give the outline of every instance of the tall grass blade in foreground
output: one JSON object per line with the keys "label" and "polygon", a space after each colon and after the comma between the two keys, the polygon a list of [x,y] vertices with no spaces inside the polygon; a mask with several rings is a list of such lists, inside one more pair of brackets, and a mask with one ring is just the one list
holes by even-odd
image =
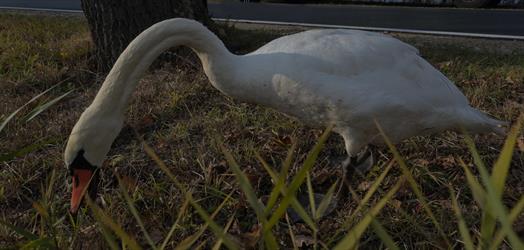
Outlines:
{"label": "tall grass blade in foreground", "polygon": [[[516,124],[512,128],[498,159],[493,169],[492,175],[489,175],[488,171],[485,166],[471,137],[466,134],[465,141],[469,148],[475,163],[480,173],[482,182],[486,190],[486,202],[484,206],[484,213],[481,228],[481,244],[485,247],[489,246],[491,242],[497,218],[501,224],[504,234],[506,234],[512,246],[516,249],[523,249],[524,245],[520,239],[512,229],[507,210],[502,203],[502,191],[505,185],[505,179],[510,164],[514,146],[516,142],[516,138],[522,126],[523,114],[518,119]],[[495,176],[503,180],[494,180]]]}
{"label": "tall grass blade in foreground", "polygon": [[[71,78],[68,78],[54,85],[42,92],[35,96],[20,107],[14,111],[4,119],[0,125],[0,134],[2,131],[6,126],[16,115],[17,114],[27,106],[44,95]],[[48,105],[44,104],[39,107],[44,107],[39,109],[39,112],[34,115],[35,116],[42,112],[51,106],[70,93],[72,91],[69,91],[61,97],[53,99],[51,105]],[[30,117],[31,119],[35,117]],[[50,102],[46,103],[49,104]],[[29,118],[28,121],[30,120]]]}
{"label": "tall grass blade in foreground", "polygon": [[264,214],[267,215],[271,212],[281,192],[281,187],[285,186],[285,182],[290,168],[296,147],[295,142],[288,151],[287,155],[282,167],[279,175],[277,175],[265,160],[261,156],[258,152],[254,152],[256,157],[268,173],[272,179],[275,186],[274,187],[267,202],[266,207]]}
{"label": "tall grass blade in foreground", "polygon": [[46,110],[52,106],[57,103],[64,98],[74,91],[74,89],[72,89],[61,95],[35,108],[30,112],[25,120],[28,122],[30,121]]}
{"label": "tall grass blade in foreground", "polygon": [[228,248],[233,249],[238,249],[237,244],[233,242],[220,226],[213,221],[211,217],[193,198],[190,192],[188,192],[184,186],[179,182],[175,176],[153,150],[144,142],[142,144],[146,153],[154,160],[157,165],[173,182],[178,189],[183,193],[190,204],[194,207],[197,212],[206,223],[208,223],[210,228],[213,232]]}
{"label": "tall grass blade in foreground", "polygon": [[379,219],[374,218],[371,222],[371,225],[375,233],[386,246],[388,249],[393,250],[399,250],[399,248],[394,241],[391,236],[378,220]]}
{"label": "tall grass blade in foreground", "polygon": [[32,233],[23,228],[19,227],[2,220],[0,220],[0,225],[2,225],[8,228],[14,232],[27,239],[31,241],[36,240],[39,238],[38,235]]}
{"label": "tall grass blade in foreground", "polygon": [[[230,218],[225,227],[224,228],[224,233],[228,233],[227,232],[231,226],[235,218],[236,214],[234,213]],[[219,239],[212,248],[212,250],[219,250],[221,249],[222,241]]]}
{"label": "tall grass blade in foreground", "polygon": [[93,212],[94,217],[97,221],[111,229],[114,233],[122,239],[123,243],[127,245],[131,250],[137,250],[142,249],[135,239],[126,233],[119,224],[112,220],[110,216],[103,212],[103,210],[99,207],[86,195],[85,198],[86,202]]}
{"label": "tall grass blade in foreground", "polygon": [[[115,250],[119,250],[120,248],[117,243],[115,238],[112,234],[110,230],[105,225],[101,224],[99,225],[100,231],[101,233],[104,238],[110,249]],[[71,249],[73,246],[72,244]]]}
{"label": "tall grass blade in foreground", "polygon": [[462,213],[459,204],[458,204],[456,195],[451,186],[448,188],[451,194],[452,206],[455,212],[455,215],[458,221],[459,232],[460,232],[463,242],[464,246],[466,250],[474,250],[474,247],[473,242],[471,236],[469,232],[469,228],[466,223],[462,215]]}
{"label": "tall grass blade in foreground", "polygon": [[151,249],[157,249],[155,244],[151,238],[145,227],[143,222],[130,197],[127,191],[122,183],[122,179],[116,172],[114,173],[118,181],[120,192],[123,196],[125,200],[130,211],[134,217],[143,233],[145,238]]}
{"label": "tall grass blade in foreground", "polygon": [[187,209],[189,205],[189,201],[186,199],[185,198],[183,205],[180,207],[179,212],[175,221],[171,227],[161,246],[160,247],[161,250],[165,249],[177,227],[183,215],[185,214]]}
{"label": "tall grass blade in foreground", "polygon": [[303,165],[292,180],[290,185],[287,189],[286,195],[283,198],[277,209],[274,211],[273,215],[269,220],[264,230],[266,231],[271,229],[282,217],[286,212],[288,207],[293,199],[296,198],[296,193],[298,189],[304,181],[308,172],[313,166],[331,131],[334,126],[329,126],[324,132],[313,149],[308,155]]}
{"label": "tall grass blade in foreground", "polygon": [[380,125],[377,121],[375,121],[376,125],[380,132],[385,142],[393,155],[399,166],[403,174],[406,178],[413,191],[419,200],[423,208],[430,218],[437,229],[442,238],[445,242],[448,248],[452,247],[449,240],[442,227],[436,218],[427,201],[419,187],[419,186],[405,162],[403,158],[400,154],[397,149],[389,139]]}
{"label": "tall grass blade in foreground", "polygon": [[[194,244],[202,235],[208,228],[209,224],[210,223],[205,223],[196,233],[185,239],[181,241],[175,249],[177,250],[181,250],[190,249]],[[210,218],[212,221],[230,199],[233,193],[233,190],[221,203],[210,216]],[[218,238],[217,243],[218,244],[222,244],[222,240]],[[228,232],[225,228],[223,233],[225,234]],[[228,226],[225,227],[228,228]]]}
{"label": "tall grass blade in foreground", "polygon": [[[514,147],[524,119],[524,113],[517,120],[517,121],[512,127],[508,135],[502,150],[493,168],[491,177],[495,190],[499,196],[502,195],[503,187],[504,189],[506,179],[511,162]],[[493,214],[488,213],[491,211],[487,210],[484,216],[481,230],[482,234],[482,241],[487,244],[489,240],[493,235],[495,227],[495,219]],[[470,147],[471,151],[477,151],[471,146],[470,142],[467,142]],[[476,156],[477,161],[481,161],[480,157]],[[490,206],[487,203],[486,206]]]}
{"label": "tall grass blade in foreground", "polygon": [[[376,192],[391,169],[395,161],[390,161],[387,166],[384,170],[373,182],[373,183],[366,193],[362,199],[358,201],[357,207],[351,214],[348,218],[346,218],[341,227],[337,229],[337,230],[329,240],[328,243],[330,243],[338,237],[343,230],[349,230],[355,218],[361,210],[365,206],[367,205],[370,199]],[[354,194],[353,197],[357,197]]]}
{"label": "tall grass blade in foreground", "polygon": [[398,190],[404,182],[404,178],[402,178],[388,191],[386,195],[382,198],[364,215],[362,220],[346,234],[346,236],[332,249],[337,250],[353,249],[357,245],[359,240],[361,236],[364,232],[369,226],[373,219],[377,216],[380,211],[393,196]]}
{"label": "tall grass blade in foreground", "polygon": [[[265,208],[263,204],[259,201],[249,180],[245,174],[242,171],[238,165],[229,151],[225,147],[221,145],[222,151],[226,158],[228,162],[230,167],[233,171],[237,180],[238,180],[240,187],[246,196],[250,205],[255,211],[256,215],[263,225],[267,225],[267,219],[264,213]],[[263,230],[263,236],[268,248],[273,249],[279,248],[274,236],[271,230]]]}
{"label": "tall grass blade in foreground", "polygon": [[[279,175],[277,175],[265,160],[261,157],[259,153],[255,153],[256,158],[259,160],[264,168],[268,173],[272,179],[274,183],[274,187],[271,192],[264,212],[265,216],[268,216],[279,198],[279,194],[283,195],[287,195],[287,189],[285,185],[287,174],[292,160],[292,156],[296,146],[295,143],[290,149],[287,156]],[[291,201],[291,206],[300,217],[313,231],[317,231],[318,229],[313,220],[308,214],[304,207],[299,202],[296,197],[293,197]]]}
{"label": "tall grass blade in foreground", "polygon": [[[511,224],[523,213],[524,209],[524,195],[523,195],[511,211],[508,217]],[[493,242],[490,248],[491,249],[497,249],[504,239],[506,235],[504,230],[499,230],[495,235]]]}

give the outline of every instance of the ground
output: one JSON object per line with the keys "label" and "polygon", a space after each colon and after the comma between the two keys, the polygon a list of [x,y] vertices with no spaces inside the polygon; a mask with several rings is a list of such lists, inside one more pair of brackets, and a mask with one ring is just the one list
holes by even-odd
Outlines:
{"label": "ground", "polygon": [[[128,113],[125,127],[113,146],[102,172],[98,203],[108,215],[143,246],[147,246],[146,240],[119,189],[114,172],[123,178],[123,186],[129,193],[154,243],[161,243],[177,218],[179,223],[167,246],[171,248],[199,230],[204,222],[194,209],[183,208],[185,197],[144,150],[143,142],[151,147],[192,194],[196,201],[209,213],[213,212],[229,193],[233,194],[214,219],[223,227],[231,219],[229,233],[247,247],[258,239],[257,219],[235,179],[220,149],[221,144],[230,151],[252,184],[256,194],[264,200],[272,189],[271,179],[255,155],[256,151],[276,169],[280,167],[292,143],[296,141],[297,147],[289,175],[297,174],[307,154],[316,143],[322,130],[306,127],[295,120],[272,110],[235,101],[221,94],[209,84],[195,55],[175,56],[148,72],[135,94]],[[3,223],[22,228],[43,238],[60,248],[78,247],[107,248],[104,237],[88,209],[82,211],[76,224],[68,214],[70,177],[61,157],[69,132],[81,113],[93,98],[105,75],[93,71],[92,46],[85,20],[75,15],[52,15],[0,12],[0,122],[35,96],[58,83],[56,87],[22,109],[0,133],[0,218]],[[456,193],[466,222],[473,238],[479,235],[481,211],[466,183],[464,171],[459,163],[461,159],[478,174],[462,136],[451,131],[438,135],[414,138],[397,145],[449,242],[445,243],[419,201],[407,184],[402,186],[376,218],[398,245],[407,248],[463,247],[448,187]],[[524,95],[524,46],[522,42],[391,34],[421,49],[421,55],[457,84],[474,106],[502,120],[514,122],[523,109]],[[332,233],[342,229],[343,222],[358,207],[354,197],[362,197],[393,156],[387,148],[380,148],[377,165],[365,176],[358,177],[349,184],[355,193],[349,197],[343,189],[336,210],[317,221],[319,247],[330,247],[344,236],[345,228],[340,235]],[[295,29],[257,29],[221,24],[219,30],[220,35],[234,53],[245,53],[279,36],[299,31]],[[324,193],[340,174],[338,167],[344,151],[342,140],[333,133],[320,154],[310,174],[315,192]],[[524,190],[524,141],[520,135],[519,143],[515,148],[503,198],[504,204],[511,208],[520,200]],[[473,137],[483,159],[490,167],[500,152],[505,138],[494,134]],[[7,226],[0,226],[0,247],[20,246],[29,240]],[[369,204],[375,204],[397,181],[402,173],[395,163]],[[301,222],[290,224],[296,242],[310,247],[314,237],[308,226]],[[368,229],[359,239],[362,248],[383,248],[384,244],[374,230]],[[293,247],[288,225],[283,221],[272,229],[280,244],[287,248]],[[195,243],[208,248],[216,241],[211,231],[206,231]],[[521,214],[512,226],[518,235],[524,235],[524,218]],[[48,102],[72,90],[73,91],[42,112],[37,113]],[[363,215],[359,212],[350,224],[356,224]]]}

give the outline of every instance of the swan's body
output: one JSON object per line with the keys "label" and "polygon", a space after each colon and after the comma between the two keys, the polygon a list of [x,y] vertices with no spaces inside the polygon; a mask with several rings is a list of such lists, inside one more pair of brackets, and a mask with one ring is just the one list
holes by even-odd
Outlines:
{"label": "swan's body", "polygon": [[184,45],[193,49],[201,59],[204,70],[212,85],[228,96],[247,102],[263,105],[297,118],[305,123],[318,126],[334,124],[334,130],[343,136],[348,155],[354,156],[367,144],[381,142],[375,121],[379,123],[393,141],[398,141],[415,135],[462,127],[472,132],[484,132],[497,131],[501,122],[492,119],[471,107],[465,97],[452,82],[418,55],[418,51],[413,47],[389,36],[370,32],[350,30],[312,30],[279,38],[249,54],[241,56],[231,54],[217,37],[198,22],[182,19],[171,19],[156,24],[139,35],[120,56],[106,79],[94,101],[82,115],[72,132],[65,153],[65,160],[68,167],[84,150],[83,157],[94,166],[100,166],[122,126],[127,105],[131,94],[144,72],[159,54],[171,47]]}

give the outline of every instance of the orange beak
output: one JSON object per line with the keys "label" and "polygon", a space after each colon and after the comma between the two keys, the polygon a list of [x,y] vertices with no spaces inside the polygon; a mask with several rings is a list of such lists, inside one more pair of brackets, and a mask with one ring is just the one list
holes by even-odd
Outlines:
{"label": "orange beak", "polygon": [[88,169],[73,169],[72,183],[73,185],[72,189],[71,204],[70,212],[74,214],[78,211],[83,197],[87,191],[90,182],[93,175],[93,171]]}

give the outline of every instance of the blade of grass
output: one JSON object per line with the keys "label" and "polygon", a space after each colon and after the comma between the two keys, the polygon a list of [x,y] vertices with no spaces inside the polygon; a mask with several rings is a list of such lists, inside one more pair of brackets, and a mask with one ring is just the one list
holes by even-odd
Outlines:
{"label": "blade of grass", "polygon": [[504,188],[507,176],[511,162],[514,149],[516,142],[524,120],[524,114],[521,114],[517,121],[512,127],[506,139],[502,150],[492,170],[491,180],[492,180],[495,190],[501,196]]}
{"label": "blade of grass", "polygon": [[50,101],[39,106],[33,109],[29,114],[27,120],[26,118],[26,122],[28,122],[30,121],[43,112],[67,96],[75,90],[73,89],[55,98]]}
{"label": "blade of grass", "polygon": [[[245,174],[240,168],[231,154],[221,143],[220,147],[228,162],[230,167],[233,171],[241,189],[246,196],[249,204],[254,209],[259,221],[261,221],[263,225],[266,224],[267,220],[264,214],[265,207],[259,200],[256,195],[252,186],[251,185],[249,180]],[[279,248],[274,236],[270,229],[266,231],[263,231],[263,236],[268,248],[273,249]]]}
{"label": "blade of grass", "polygon": [[368,202],[373,195],[378,189],[380,185],[391,169],[394,164],[394,160],[390,161],[385,169],[375,180],[360,202],[355,210],[352,214],[353,215],[357,214]]}
{"label": "blade of grass", "polygon": [[394,250],[399,250],[399,248],[395,243],[391,236],[382,225],[378,220],[379,219],[374,218],[371,222],[371,225],[373,229],[377,235],[385,245],[386,245],[387,249]]}
{"label": "blade of grass", "polygon": [[153,160],[160,169],[172,180],[175,185],[181,192],[185,194],[187,191],[185,187],[181,184],[175,176],[158,156],[151,147],[144,142],[142,142],[142,143],[144,150],[149,157],[153,159]]}
{"label": "blade of grass", "polygon": [[[524,197],[523,195],[514,207],[510,212],[508,218],[511,224],[521,215],[524,209]],[[499,245],[501,244],[504,239],[506,235],[504,231],[503,230],[499,230],[495,235],[493,242],[490,247],[491,250],[499,249]]]}
{"label": "blade of grass", "polygon": [[[490,242],[493,235],[496,224],[496,217],[492,207],[488,199],[489,199],[486,191],[485,200],[485,204],[480,206],[483,207],[483,214],[480,233],[481,235],[481,246],[486,247],[490,245]],[[486,169],[484,164],[472,139],[468,135],[466,131],[462,131],[465,136],[465,141],[473,158],[475,165],[479,168]]]}
{"label": "blade of grass", "polygon": [[366,213],[361,221],[347,233],[345,237],[332,249],[334,250],[338,250],[353,249],[356,245],[362,235],[369,226],[371,222],[386,204],[393,196],[398,190],[404,182],[405,178],[401,178],[370,210]]}
{"label": "blade of grass", "polygon": [[183,204],[180,208],[179,212],[175,221],[170,229],[170,230],[164,240],[160,248],[162,250],[166,247],[176,228],[183,215],[187,209],[189,202],[186,198]]}
{"label": "blade of grass", "polygon": [[144,224],[130,197],[127,191],[124,187],[122,183],[122,181],[119,175],[115,172],[114,173],[118,181],[120,192],[123,195],[129,209],[131,213],[137,222],[137,223],[141,229],[148,244],[150,245],[151,249],[157,249],[157,248],[146,229]]}
{"label": "blade of grass", "polygon": [[[524,120],[524,114],[521,114],[515,123],[510,130],[500,154],[492,169],[491,180],[496,191],[499,196],[501,196],[504,188],[507,176],[511,162],[515,144]],[[488,213],[485,218],[487,223],[483,223],[482,232],[482,236],[483,242],[489,241],[490,245],[492,243],[490,239],[494,232],[496,224],[494,216]]]}
{"label": "blade of grass", "polygon": [[[310,172],[308,171],[306,174],[306,183],[310,208],[311,215],[312,215],[314,220],[317,221],[320,219],[316,217],[316,206],[315,195],[311,182]],[[319,232],[315,231],[312,233],[313,237],[313,249],[315,250],[317,249],[318,241],[318,233]]]}
{"label": "blade of grass", "polygon": [[52,240],[48,238],[38,238],[40,239],[33,240],[29,242],[28,242],[21,247],[20,250],[24,250],[41,249],[56,249],[56,246],[54,245]]}
{"label": "blade of grass", "polygon": [[286,195],[282,199],[280,204],[273,214],[273,215],[265,226],[264,231],[267,231],[271,229],[286,212],[288,207],[293,199],[296,198],[296,192],[303,182],[306,177],[307,172],[312,168],[319,154],[333,127],[334,126],[329,126],[324,132],[313,149],[308,155],[301,169],[297,173],[291,182],[290,186],[287,189]]}
{"label": "blade of grass", "polygon": [[31,240],[35,240],[39,238],[37,235],[32,233],[28,231],[23,228],[13,225],[2,220],[0,220],[0,224],[1,224],[13,231],[27,239],[33,241]]}
{"label": "blade of grass", "polygon": [[[235,214],[233,214],[230,218],[229,220],[224,228],[224,233],[228,233],[227,232],[231,226],[235,218]],[[219,239],[212,248],[212,250],[220,250],[220,248],[223,242]]]}
{"label": "blade of grass", "polygon": [[298,248],[296,244],[296,239],[294,233],[293,233],[291,224],[289,218],[290,217],[286,214],[285,216],[288,227],[288,229],[291,240],[293,247],[294,250],[298,250]]}
{"label": "blade of grass", "polygon": [[318,207],[315,211],[316,215],[315,216],[316,218],[314,219],[318,220],[324,215],[332,201],[335,193],[335,188],[336,188],[338,184],[338,180],[334,183],[333,183],[321,201]]}
{"label": "blade of grass", "polygon": [[101,232],[101,233],[109,246],[110,249],[114,250],[118,250],[120,249],[115,239],[109,230],[102,224],[100,224],[99,228]]}
{"label": "blade of grass", "polygon": [[47,202],[51,200],[51,196],[53,192],[53,189],[56,178],[56,170],[53,168],[50,175],[47,187],[45,191],[45,196],[44,196]]}
{"label": "blade of grass", "polygon": [[306,184],[308,193],[308,197],[309,201],[311,215],[312,215],[315,221],[319,220],[316,217],[316,212],[315,195],[314,191],[312,187],[310,175],[309,170],[306,175]]}
{"label": "blade of grass", "polygon": [[35,96],[19,108],[13,112],[8,116],[4,119],[4,120],[0,125],[0,132],[2,132],[2,131],[5,127],[15,116],[18,113],[22,110],[28,105],[47,93],[67,80],[71,78],[69,78],[65,80],[58,83],[54,85],[42,92]]}
{"label": "blade of grass", "polygon": [[240,187],[245,194],[247,198],[248,202],[255,211],[259,219],[264,218],[264,212],[263,212],[265,208],[263,204],[259,201],[252,187],[248,178],[245,174],[241,169],[229,151],[222,145],[220,147],[223,154],[224,154],[229,165],[236,177]]}
{"label": "blade of grass", "polygon": [[[209,227],[218,238],[218,239],[223,241],[223,242],[228,248],[233,249],[239,249],[239,247],[228,237],[226,233],[224,233],[224,229],[222,228],[212,220],[210,216],[199,204],[195,202],[193,198],[191,197],[190,196],[189,200],[192,205],[200,216],[209,226]],[[191,196],[191,194],[186,195]]]}
{"label": "blade of grass", "polygon": [[142,142],[143,147],[146,153],[150,157],[154,160],[157,165],[172,181],[176,187],[180,189],[182,193],[184,193],[187,200],[195,209],[205,222],[209,224],[209,226],[213,232],[218,238],[222,240],[227,247],[231,249],[238,249],[238,247],[227,235],[223,233],[223,229],[210,218],[209,214],[198,204],[194,200],[192,196],[178,180],[165,164],[151,148],[144,142]]}
{"label": "blade of grass", "polygon": [[48,212],[39,202],[35,201],[31,203],[33,207],[44,219],[47,219],[49,217],[49,213]]}
{"label": "blade of grass", "polygon": [[[501,196],[504,188],[512,157],[513,153],[513,149],[515,144],[524,119],[524,114],[521,114],[517,120],[517,121],[512,127],[506,139],[502,150],[492,170],[491,179],[496,192]],[[491,211],[486,209],[481,227],[481,237],[482,241],[486,246],[492,243],[491,238],[495,230],[496,222],[495,216],[489,212]],[[480,156],[476,155],[477,162],[480,162]],[[489,203],[485,206],[489,208]]]}
{"label": "blade of grass", "polygon": [[458,221],[459,231],[461,235],[465,249],[468,250],[474,250],[474,246],[473,241],[469,232],[469,228],[466,223],[464,219],[455,194],[451,186],[447,186],[450,192],[452,201],[452,206],[455,212],[455,215]]}
{"label": "blade of grass", "polygon": [[[362,200],[359,201],[356,209],[352,213],[344,222],[341,227],[338,228],[335,234],[329,239],[328,243],[330,243],[336,238],[345,230],[349,229],[350,225],[354,218],[360,211],[368,202],[371,197],[375,194],[382,182],[389,172],[394,164],[394,160],[390,160],[387,166],[381,174],[377,177],[364,196]],[[358,197],[354,194],[352,194],[354,198]]]}
{"label": "blade of grass", "polygon": [[262,158],[258,152],[255,153],[256,158],[260,161],[262,165],[270,175],[272,178],[274,183],[274,187],[271,193],[267,203],[266,208],[264,211],[264,215],[266,216],[270,213],[278,199],[282,187],[285,186],[285,183],[287,176],[288,171],[292,161],[294,152],[296,148],[296,144],[293,144],[289,150],[281,170],[280,175],[277,176],[267,162]]}
{"label": "blade of grass", "polygon": [[459,160],[458,158],[460,164],[463,168],[464,169],[469,188],[471,189],[473,196],[473,197],[479,206],[483,209],[485,209],[486,203],[486,193],[484,189],[477,180],[475,176],[474,176],[469,168],[460,157]]}
{"label": "blade of grass", "polygon": [[195,249],[196,250],[204,249],[204,247],[207,243],[208,240],[207,239],[205,240],[198,245]]}
{"label": "blade of grass", "polygon": [[98,207],[89,197],[90,196],[85,196],[86,202],[93,212],[95,219],[99,222],[103,224],[113,231],[130,249],[135,250],[141,249],[138,243],[129,235],[115,222]]}
{"label": "blade of grass", "polygon": [[[271,168],[262,158],[257,152],[256,156],[262,164],[262,165],[271,177],[274,183],[276,183],[272,191],[268,200],[268,204],[264,213],[267,217],[272,210],[267,211],[269,207],[275,206],[269,204],[274,196],[274,202],[270,204],[275,204],[278,198],[278,194],[286,195],[287,191],[285,184],[285,176],[288,173],[282,173],[278,176]],[[297,197],[293,197],[291,202],[291,206],[295,211],[310,228],[314,231],[318,231],[317,227],[310,216],[309,216],[307,212],[296,198]],[[289,165],[285,163],[283,169],[289,169]]]}
{"label": "blade of grass", "polygon": [[[209,225],[208,223],[205,223],[196,233],[185,239],[174,249],[180,250],[190,249],[192,246],[200,237],[207,229]],[[234,192],[233,190],[221,203],[210,216],[210,219],[214,219],[222,209],[225,205],[230,199]],[[224,229],[224,234],[228,232]],[[218,241],[222,242],[220,239]]]}
{"label": "blade of grass", "polygon": [[437,230],[448,247],[450,249],[451,245],[439,222],[437,220],[427,201],[419,187],[418,183],[417,183],[406,164],[403,158],[400,154],[396,148],[387,136],[382,128],[376,120],[375,123],[390,151],[392,152],[395,159],[399,165],[402,172],[404,176],[406,176],[408,182],[411,188],[419,200],[425,212],[426,212],[437,229]]}
{"label": "blade of grass", "polygon": [[57,143],[59,140],[55,138],[50,138],[52,139],[43,139],[36,142],[27,146],[22,147],[24,148],[14,150],[14,151],[4,154],[0,155],[0,162],[5,162],[27,155],[27,154],[43,148],[48,145]]}
{"label": "blade of grass", "polygon": [[[502,226],[503,231],[507,234],[509,240],[512,246],[516,249],[524,249],[524,245],[522,242],[513,230],[508,218],[508,213],[501,200],[501,196],[493,184],[492,179],[487,170],[483,164],[478,164],[478,169],[480,173],[482,181],[487,191],[487,202],[493,210],[494,218],[498,218],[498,219]],[[475,158],[481,159],[472,138],[466,133],[465,138],[467,144]],[[492,230],[490,235],[489,233],[489,239],[493,234]],[[508,149],[513,151],[513,148]]]}
{"label": "blade of grass", "polygon": [[[360,199],[356,193],[349,187],[352,194],[353,199],[358,202],[357,210],[351,214],[353,218],[359,211],[369,200],[378,188],[381,183],[393,165],[394,161],[390,160],[385,169],[373,183],[372,185],[366,193],[363,199]],[[396,250],[400,249],[396,245],[391,236],[385,229],[378,220],[375,218],[371,221],[371,225],[376,233],[384,244],[390,249]],[[350,222],[353,220],[350,218],[344,222],[342,227],[338,229],[336,234],[330,239],[328,244],[332,242],[336,238],[343,228],[349,228]]]}

